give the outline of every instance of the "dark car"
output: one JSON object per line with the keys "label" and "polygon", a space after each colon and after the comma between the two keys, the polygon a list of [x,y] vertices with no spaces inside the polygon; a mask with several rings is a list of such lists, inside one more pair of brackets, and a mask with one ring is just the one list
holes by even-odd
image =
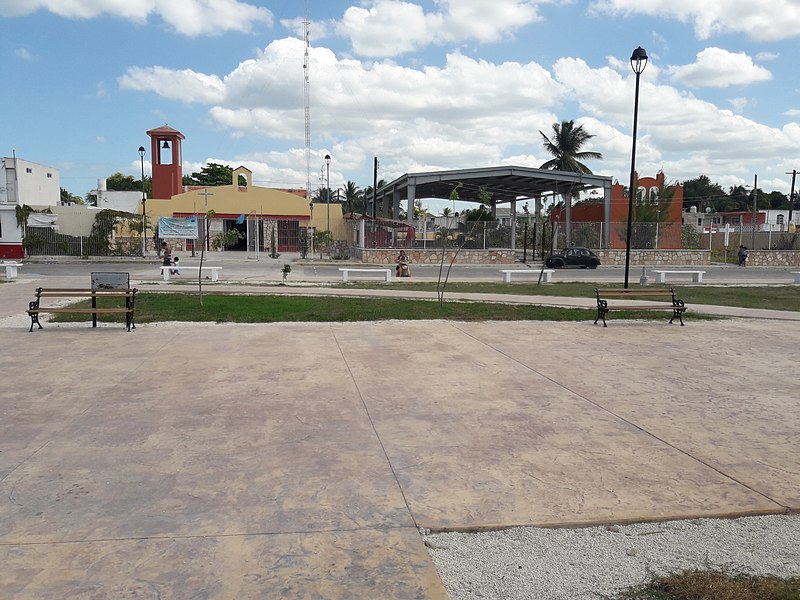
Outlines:
{"label": "dark car", "polygon": [[601,264],[597,255],[587,248],[581,247],[572,247],[561,250],[561,252],[550,256],[546,259],[545,264],[547,268],[552,268],[577,267],[594,269]]}

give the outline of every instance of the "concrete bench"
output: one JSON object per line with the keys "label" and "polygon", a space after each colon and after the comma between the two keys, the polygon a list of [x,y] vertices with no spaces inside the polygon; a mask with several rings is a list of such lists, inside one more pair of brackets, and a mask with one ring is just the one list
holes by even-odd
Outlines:
{"label": "concrete bench", "polygon": [[391,269],[387,268],[355,268],[346,267],[338,269],[342,274],[342,282],[349,282],[348,273],[383,273],[387,283],[391,281]]}
{"label": "concrete bench", "polygon": [[[197,266],[187,266],[180,264],[181,265],[162,266],[160,267],[163,278],[166,282],[170,280],[171,271],[177,271],[179,275],[184,271],[192,271],[199,274],[201,267]],[[211,281],[218,281],[218,271],[223,268],[220,266],[209,266],[203,265],[202,270],[211,272]]]}
{"label": "concrete bench", "polygon": [[800,284],[800,271],[796,271],[798,272],[792,272],[792,273],[794,276],[794,283],[799,284]]}
{"label": "concrete bench", "polygon": [[665,283],[667,274],[687,274],[692,276],[692,281],[698,283],[702,283],[705,271],[693,270],[653,270],[652,272],[658,274],[657,283]]}
{"label": "concrete bench", "polygon": [[512,280],[512,274],[518,273],[519,274],[531,274],[536,275],[538,280],[539,273],[542,273],[542,277],[545,283],[551,283],[552,279],[552,275],[555,271],[551,269],[546,269],[542,270],[536,269],[507,269],[499,271],[504,274],[504,282],[509,284]]}
{"label": "concrete bench", "polygon": [[6,275],[5,274],[6,279],[11,279],[16,278],[18,273],[17,269],[23,266],[23,263],[13,262],[0,262],[0,267],[5,267]]}

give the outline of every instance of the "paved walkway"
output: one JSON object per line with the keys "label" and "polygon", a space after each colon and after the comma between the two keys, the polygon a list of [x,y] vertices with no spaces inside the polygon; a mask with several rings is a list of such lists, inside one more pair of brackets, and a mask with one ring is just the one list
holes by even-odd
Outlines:
{"label": "paved walkway", "polygon": [[[0,320],[0,550],[0,598],[443,598],[447,597],[416,528],[475,530],[512,525],[575,525],[704,516],[723,516],[800,510],[798,381],[795,356],[800,325],[791,321],[757,318],[691,322],[684,328],[657,322],[613,321],[606,330],[591,323],[532,322],[495,323],[419,322],[264,324],[256,325],[144,324],[128,335],[121,326],[49,325],[37,332]],[[38,281],[0,284],[0,317],[21,313]],[[48,278],[48,284],[70,284],[70,278]]]}

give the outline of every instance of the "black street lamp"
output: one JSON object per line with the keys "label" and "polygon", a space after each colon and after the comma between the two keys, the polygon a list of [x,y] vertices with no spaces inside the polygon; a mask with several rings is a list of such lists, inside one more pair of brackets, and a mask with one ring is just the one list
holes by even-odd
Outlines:
{"label": "black street lamp", "polygon": [[142,237],[143,257],[147,256],[146,255],[146,197],[145,190],[144,169],[144,165],[143,161],[145,153],[145,148],[141,145],[138,150],[140,156],[141,168],[141,177],[142,199]]}
{"label": "black street lamp", "polygon": [[630,59],[631,66],[636,76],[634,112],[633,121],[633,134],[630,175],[630,183],[628,193],[628,211],[627,220],[626,253],[624,284],[624,288],[629,288],[629,278],[632,224],[632,216],[635,193],[634,185],[635,173],[636,142],[637,138],[639,89],[640,77],[646,66],[648,58],[645,50],[640,46],[634,50]]}
{"label": "black street lamp", "polygon": [[331,156],[327,153],[324,158],[326,165],[326,185],[325,189],[327,209],[327,229],[330,233],[330,170]]}

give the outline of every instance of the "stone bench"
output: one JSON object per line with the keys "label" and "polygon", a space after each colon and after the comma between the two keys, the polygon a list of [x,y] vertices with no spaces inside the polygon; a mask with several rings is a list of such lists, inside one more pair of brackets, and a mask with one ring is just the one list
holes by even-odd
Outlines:
{"label": "stone bench", "polygon": [[6,279],[12,279],[17,277],[18,273],[17,269],[23,266],[23,264],[18,262],[0,262],[0,267],[5,267],[6,275],[5,274]]}
{"label": "stone bench", "polygon": [[512,279],[512,274],[533,274],[538,277],[541,272],[544,283],[551,283],[552,279],[552,275],[555,271],[551,269],[538,270],[536,269],[506,269],[499,271],[504,274],[504,283],[511,283]]}
{"label": "stone bench", "polygon": [[391,269],[387,268],[357,268],[346,267],[338,269],[342,274],[342,282],[349,282],[349,273],[380,273],[384,274],[385,282],[391,282]]}
{"label": "stone bench", "polygon": [[[163,266],[160,267],[163,278],[166,282],[170,280],[170,275],[180,275],[180,271],[193,271],[199,273],[201,267],[197,266],[187,266],[180,264],[179,265]],[[223,268],[220,266],[209,266],[203,265],[202,270],[211,272],[211,281],[218,281],[218,271]],[[177,271],[177,273],[171,273],[171,271]]]}
{"label": "stone bench", "polygon": [[693,282],[699,283],[703,283],[703,276],[706,271],[694,270],[653,270],[652,272],[658,275],[657,280],[658,283],[665,283],[667,274],[673,274],[677,275],[682,274],[686,274],[691,275]]}

